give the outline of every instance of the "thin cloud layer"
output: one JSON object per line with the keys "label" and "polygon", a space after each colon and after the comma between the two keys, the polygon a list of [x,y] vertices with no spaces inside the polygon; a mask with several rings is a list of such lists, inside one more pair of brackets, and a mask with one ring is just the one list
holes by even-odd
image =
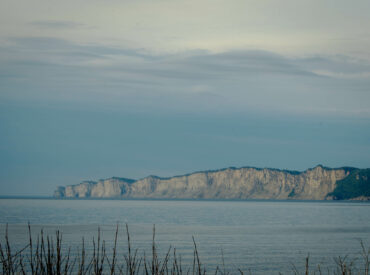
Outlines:
{"label": "thin cloud layer", "polygon": [[328,114],[369,116],[370,111],[366,103],[370,100],[368,89],[370,85],[370,63],[364,60],[341,56],[318,56],[293,58],[266,51],[243,50],[212,53],[205,51],[192,51],[175,54],[155,55],[142,51],[95,44],[84,45],[61,39],[46,37],[18,37],[9,40],[10,46],[2,48],[0,55],[1,60],[0,71],[4,92],[1,97],[10,100],[29,97],[34,99],[61,100],[66,98],[79,102],[87,97],[89,101],[101,104],[126,106],[138,110],[147,108],[164,110],[201,111],[222,111],[229,112],[251,110],[262,112],[280,112],[308,114]]}
{"label": "thin cloud layer", "polygon": [[55,29],[72,29],[79,28],[84,26],[84,24],[79,23],[71,21],[55,20],[43,20],[41,21],[36,21],[30,22],[30,24],[37,27]]}

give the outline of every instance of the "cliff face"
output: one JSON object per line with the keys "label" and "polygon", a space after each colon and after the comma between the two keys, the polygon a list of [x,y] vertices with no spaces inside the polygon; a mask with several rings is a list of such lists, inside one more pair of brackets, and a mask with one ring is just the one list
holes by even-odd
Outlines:
{"label": "cliff face", "polygon": [[136,181],[127,179],[118,178],[114,178],[103,180],[96,182],[87,181],[79,184],[65,187],[60,187],[55,191],[54,196],[60,198],[65,197],[84,198],[88,197],[97,198],[180,198],[229,199],[297,199],[320,200],[325,199],[328,193],[333,192],[336,186],[336,181],[340,180],[349,175],[350,170],[342,168],[334,169],[318,166],[303,172],[287,171],[272,169],[244,168],[231,168],[215,171],[197,172],[189,175],[179,176],[168,178],[162,178],[151,176]]}

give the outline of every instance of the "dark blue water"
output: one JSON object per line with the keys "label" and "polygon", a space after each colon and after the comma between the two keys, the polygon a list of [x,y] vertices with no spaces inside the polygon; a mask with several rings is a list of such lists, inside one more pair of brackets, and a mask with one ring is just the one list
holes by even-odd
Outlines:
{"label": "dark blue water", "polygon": [[9,232],[12,243],[20,247],[27,243],[26,224],[30,221],[34,234],[42,228],[51,235],[56,229],[62,230],[64,245],[75,247],[80,245],[83,236],[88,243],[96,235],[99,226],[107,243],[107,249],[111,249],[116,223],[120,225],[119,238],[121,251],[126,248],[124,226],[125,222],[129,225],[133,246],[137,248],[140,254],[144,251],[150,252],[153,224],[156,224],[156,241],[162,256],[171,244],[182,256],[184,263],[192,263],[193,249],[192,235],[196,240],[201,260],[211,272],[222,263],[222,253],[227,268],[232,271],[240,268],[245,271],[252,270],[252,274],[265,274],[292,273],[293,264],[299,269],[304,267],[305,258],[309,253],[312,270],[318,265],[332,268],[335,264],[333,258],[346,255],[350,258],[357,257],[361,249],[360,240],[370,247],[370,203],[336,202],[259,201],[161,201],[139,200],[69,200],[25,199],[0,199],[0,238],[4,238],[5,224],[9,223]]}

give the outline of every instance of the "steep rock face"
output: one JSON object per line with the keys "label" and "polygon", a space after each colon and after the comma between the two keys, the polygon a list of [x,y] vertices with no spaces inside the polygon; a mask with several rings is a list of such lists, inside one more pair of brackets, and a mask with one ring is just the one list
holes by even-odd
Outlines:
{"label": "steep rock face", "polygon": [[150,176],[137,181],[119,178],[114,178],[103,180],[96,182],[87,181],[77,185],[73,185],[65,187],[59,187],[55,192],[54,197],[65,197],[84,198],[88,197],[97,198],[191,198],[218,199],[298,199],[321,200],[325,199],[327,195],[335,189],[336,181],[343,179],[351,172],[347,169],[342,168],[334,169],[327,168],[320,166],[301,172],[272,169],[244,168],[231,168],[215,171],[197,172],[192,174],[167,178],[162,178]]}
{"label": "steep rock face", "polygon": [[119,178],[112,178],[104,180],[99,180],[98,182],[90,181],[85,181],[81,183],[76,185],[72,185],[64,187],[58,187],[53,196],[59,198],[65,197],[74,198],[90,198],[88,197],[97,198],[111,198],[120,197],[124,195],[129,188],[129,186],[134,180],[123,179]]}
{"label": "steep rock face", "polygon": [[137,181],[134,185],[140,186],[140,188],[132,188],[131,197],[171,198],[208,198],[231,199],[245,199],[249,198],[264,199],[286,199],[290,197],[297,199],[324,199],[326,194],[334,190],[336,181],[345,177],[347,173],[343,170],[329,170],[319,166],[301,173],[294,173],[283,171],[268,169],[242,168],[240,169],[228,169],[221,171],[196,173],[186,176],[175,177],[167,179],[161,179],[147,178]]}

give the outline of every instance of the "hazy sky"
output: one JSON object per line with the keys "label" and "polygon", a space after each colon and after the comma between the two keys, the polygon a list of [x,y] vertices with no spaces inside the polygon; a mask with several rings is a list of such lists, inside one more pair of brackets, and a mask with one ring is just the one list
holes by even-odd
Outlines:
{"label": "hazy sky", "polygon": [[97,179],[115,176],[139,178],[152,174],[163,176],[234,166],[256,166],[302,170],[320,164],[333,167],[345,166],[370,167],[370,0],[347,1],[337,0],[284,1],[268,0],[253,1],[133,0],[15,1],[1,0],[0,5],[0,195],[50,195],[57,185],[75,184],[86,179]]}

